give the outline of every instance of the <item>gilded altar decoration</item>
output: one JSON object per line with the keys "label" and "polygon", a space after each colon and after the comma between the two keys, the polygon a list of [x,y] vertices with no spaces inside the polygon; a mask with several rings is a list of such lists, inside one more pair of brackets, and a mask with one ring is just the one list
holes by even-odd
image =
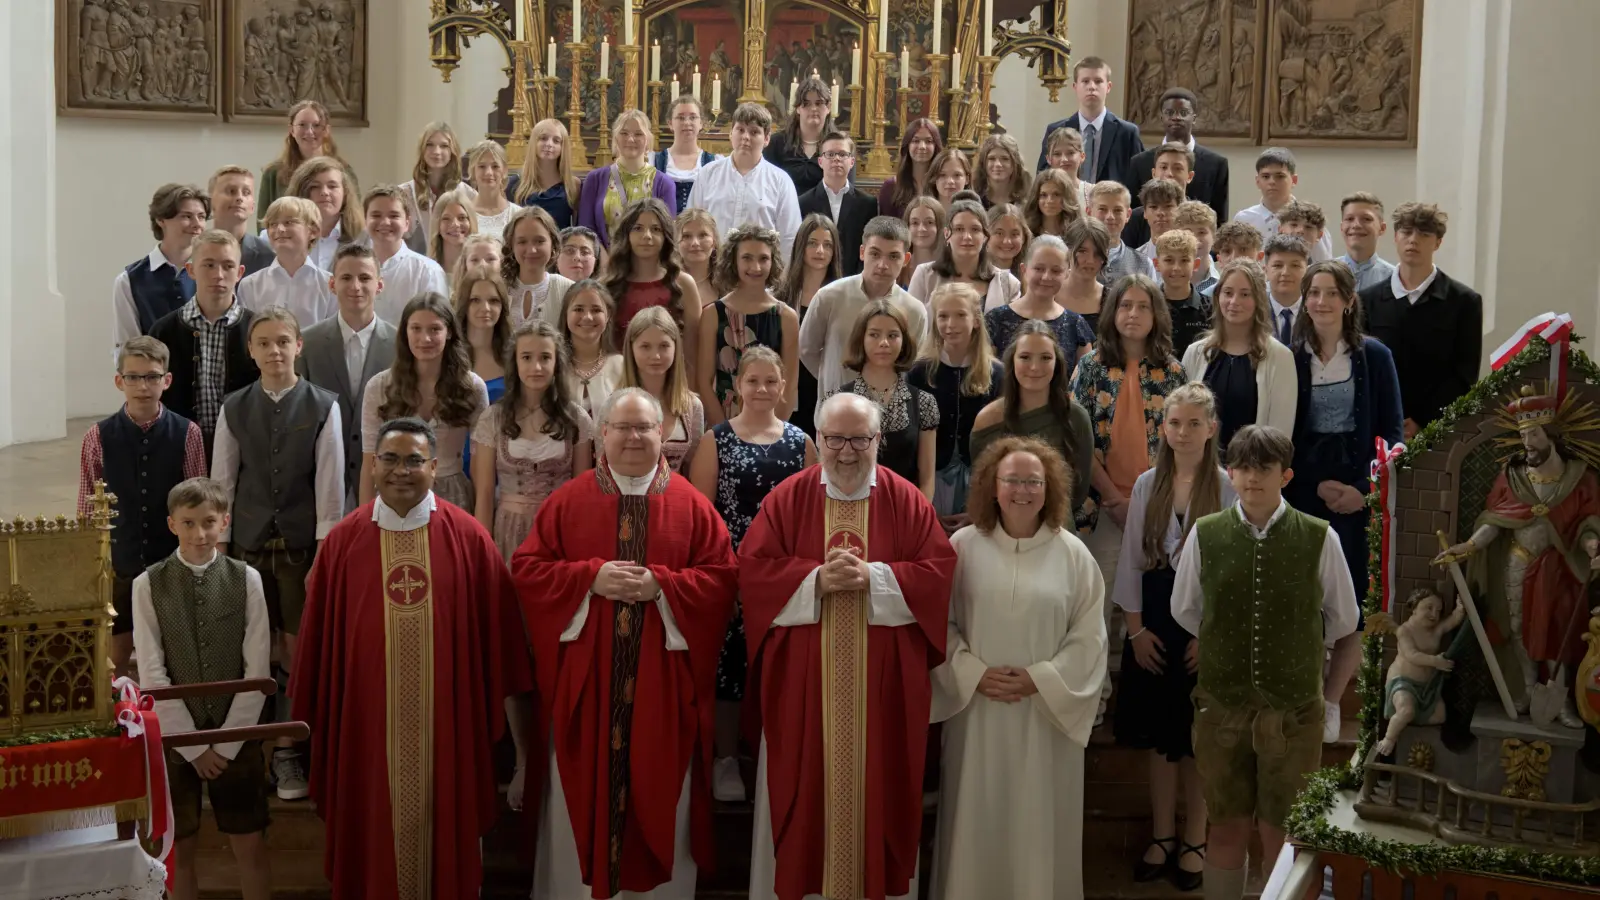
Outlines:
{"label": "gilded altar decoration", "polygon": [[69,115],[199,119],[216,119],[220,112],[221,0],[56,0],[56,85],[58,114]]}
{"label": "gilded altar decoration", "polygon": [[1553,750],[1548,742],[1538,740],[1526,742],[1516,738],[1507,738],[1502,743],[1500,760],[1506,781],[1500,792],[1502,796],[1514,799],[1541,801],[1546,799],[1545,780],[1549,772],[1549,762]]}
{"label": "gilded altar decoration", "polygon": [[1415,769],[1426,772],[1432,772],[1436,761],[1432,745],[1426,742],[1418,741],[1412,745],[1408,753],[1406,765]]}
{"label": "gilded altar decoration", "polygon": [[424,900],[431,896],[432,875],[433,775],[433,729],[434,669],[431,569],[427,528],[403,532],[382,531],[381,560],[386,607],[385,644],[387,674],[387,738],[390,794],[398,897],[402,900]]}
{"label": "gilded altar decoration", "polygon": [[319,100],[327,109],[334,124],[366,126],[368,13],[366,0],[229,0],[226,20],[224,113],[229,120],[265,119],[275,123],[283,120],[294,103],[304,99]]}
{"label": "gilded altar decoration", "polygon": [[107,650],[112,617],[109,525],[115,498],[97,483],[92,514],[75,517],[21,519],[0,524],[0,740],[85,724],[109,724],[113,700]]}
{"label": "gilded altar decoration", "polygon": [[1581,638],[1588,645],[1588,649],[1578,668],[1574,688],[1575,700],[1580,717],[1592,728],[1600,729],[1600,606],[1591,611],[1587,632]]}

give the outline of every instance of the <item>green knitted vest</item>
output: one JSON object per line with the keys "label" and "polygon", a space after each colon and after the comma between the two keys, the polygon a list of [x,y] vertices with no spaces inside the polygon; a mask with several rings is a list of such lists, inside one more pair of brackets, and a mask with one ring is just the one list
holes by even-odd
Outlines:
{"label": "green knitted vest", "polygon": [[[246,616],[246,563],[221,556],[198,578],[175,554],[148,568],[152,603],[161,631],[165,665],[170,682],[175,685],[242,679],[244,672],[243,647]],[[234,696],[230,695],[185,699],[197,729],[218,728],[224,723]]]}
{"label": "green knitted vest", "polygon": [[1194,525],[1201,548],[1204,611],[1199,638],[1200,653],[1198,685],[1224,706],[1266,705],[1286,711],[1321,696],[1324,647],[1320,561],[1328,523],[1289,508],[1262,540],[1257,540],[1236,506],[1201,519]]}

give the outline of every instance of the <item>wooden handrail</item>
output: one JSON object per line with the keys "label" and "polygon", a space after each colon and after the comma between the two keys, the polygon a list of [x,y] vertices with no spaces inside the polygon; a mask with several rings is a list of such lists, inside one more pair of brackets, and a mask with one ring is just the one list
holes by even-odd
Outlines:
{"label": "wooden handrail", "polygon": [[270,697],[277,693],[277,682],[271,678],[258,678],[198,683],[141,689],[143,695],[161,701],[244,693],[255,691]]}

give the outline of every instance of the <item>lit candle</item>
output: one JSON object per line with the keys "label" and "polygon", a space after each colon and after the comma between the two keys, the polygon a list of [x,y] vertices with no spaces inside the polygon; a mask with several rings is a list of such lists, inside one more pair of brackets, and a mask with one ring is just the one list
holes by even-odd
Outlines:
{"label": "lit candle", "polygon": [[547,76],[551,78],[556,78],[557,50],[555,38],[551,37],[548,44],[547,51]]}
{"label": "lit candle", "polygon": [[721,112],[722,86],[720,75],[713,78],[712,111],[714,115]]}
{"label": "lit candle", "polygon": [[700,99],[702,95],[701,89],[702,85],[701,73],[697,64],[692,75],[692,92],[696,99]]}
{"label": "lit candle", "polygon": [[789,102],[788,104],[791,109],[795,107],[796,103],[796,98],[798,86],[798,79],[796,78],[791,81],[788,98]]}
{"label": "lit candle", "polygon": [[632,0],[623,0],[622,11],[624,26],[625,45],[631,46],[634,45],[634,33],[633,10]]}
{"label": "lit candle", "polygon": [[602,40],[600,48],[600,55],[599,78],[609,78],[610,46],[609,38]]}
{"label": "lit candle", "polygon": [[900,55],[900,88],[909,88],[910,84],[910,75],[909,52],[907,48],[902,48]]}
{"label": "lit candle", "polygon": [[952,56],[950,79],[950,88],[958,90],[961,88],[961,80],[960,76],[961,62],[961,52],[955,51]]}
{"label": "lit candle", "polygon": [[582,0],[573,0],[572,6],[573,10],[572,21],[573,36],[572,41],[578,44],[582,39]]}
{"label": "lit candle", "polygon": [[888,53],[888,5],[887,0],[883,0],[880,4],[879,19],[878,44],[878,52]]}
{"label": "lit candle", "polygon": [[942,0],[934,0],[933,5],[932,28],[932,53],[937,54],[941,53],[942,37],[942,13],[943,5]]}
{"label": "lit candle", "polygon": [[833,117],[837,118],[840,114],[840,85],[836,77],[832,83],[831,113]]}
{"label": "lit candle", "polygon": [[983,31],[984,31],[984,55],[991,58],[994,54],[994,46],[993,0],[985,0]]}
{"label": "lit candle", "polygon": [[852,53],[852,67],[851,86],[859,86],[861,83],[861,77],[862,52],[860,43],[858,41],[854,46]]}
{"label": "lit candle", "polygon": [[651,80],[659,82],[661,79],[661,50],[659,40],[653,42],[652,51],[652,57]]}
{"label": "lit candle", "polygon": [[680,89],[680,84],[675,75],[671,82],[671,98],[675,101],[677,97],[681,96]]}

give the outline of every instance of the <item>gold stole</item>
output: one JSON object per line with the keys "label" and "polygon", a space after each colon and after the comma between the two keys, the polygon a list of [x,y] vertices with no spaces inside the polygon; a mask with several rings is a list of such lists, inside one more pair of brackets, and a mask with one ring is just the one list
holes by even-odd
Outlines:
{"label": "gold stole", "polygon": [[[829,898],[859,898],[864,895],[866,738],[867,732],[867,693],[868,593],[861,591],[828,593],[821,604],[822,723],[824,748],[824,849],[822,895]],[[840,501],[827,497],[824,510],[825,552],[840,547],[862,559],[867,560],[868,500]]]}
{"label": "gold stole", "polygon": [[425,900],[431,896],[433,803],[433,621],[431,572],[427,526],[404,532],[380,530],[385,606],[385,650],[387,685],[387,751],[398,899]]}

